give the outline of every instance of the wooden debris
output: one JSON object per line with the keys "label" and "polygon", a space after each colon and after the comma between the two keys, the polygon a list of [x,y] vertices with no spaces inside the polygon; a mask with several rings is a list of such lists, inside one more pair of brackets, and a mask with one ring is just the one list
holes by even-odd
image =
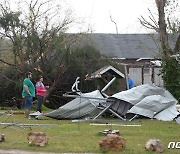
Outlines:
{"label": "wooden debris", "polygon": [[0,142],[5,142],[5,136],[6,135],[2,134],[0,136]]}
{"label": "wooden debris", "polygon": [[28,134],[29,145],[30,145],[45,146],[48,142],[48,137],[46,133],[40,132],[32,132]]}
{"label": "wooden debris", "polygon": [[108,134],[106,138],[99,141],[99,144],[100,148],[104,149],[113,150],[121,150],[125,147],[126,141],[124,138],[115,134]]}
{"label": "wooden debris", "polygon": [[104,131],[100,131],[100,133],[107,136],[109,134],[115,134],[119,135],[119,130],[102,130]]}
{"label": "wooden debris", "polygon": [[145,147],[145,149],[150,151],[163,152],[163,143],[158,139],[150,139],[146,142]]}

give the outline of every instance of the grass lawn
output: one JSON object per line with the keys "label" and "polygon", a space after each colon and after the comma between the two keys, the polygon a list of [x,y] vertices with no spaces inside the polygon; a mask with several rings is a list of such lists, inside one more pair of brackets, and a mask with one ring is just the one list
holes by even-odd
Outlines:
{"label": "grass lawn", "polygon": [[[99,149],[99,140],[100,140],[106,137],[98,133],[106,129],[114,129],[119,130],[121,136],[126,138],[126,145],[125,149],[120,152],[124,153],[133,154],[135,153],[140,154],[140,153],[144,154],[146,153],[150,154],[155,152],[149,152],[144,149],[144,146],[147,140],[151,138],[155,138],[159,139],[163,142],[164,146],[164,153],[170,154],[171,153],[176,154],[180,153],[180,149],[168,149],[167,147],[169,142],[173,141],[180,142],[180,133],[179,129],[180,125],[174,121],[170,122],[165,122],[156,120],[144,119],[137,119],[132,122],[111,122],[112,124],[116,124],[123,125],[121,124],[136,125],[142,125],[139,127],[128,127],[112,125],[99,125],[95,126],[90,124],[90,122],[74,123],[70,120],[57,120],[45,117],[40,120],[31,120],[24,118],[24,114],[14,114],[11,116],[0,115],[0,122],[7,123],[14,123],[37,124],[58,124],[55,126],[35,126],[25,127],[0,125],[0,134],[5,134],[5,142],[0,143],[0,149],[21,149],[31,151],[53,152],[60,153],[66,153],[70,152],[79,153],[119,153],[119,151],[107,151]],[[44,132],[48,134],[49,138],[49,143],[45,147],[31,146],[28,143],[27,137],[29,132],[35,132]]]}

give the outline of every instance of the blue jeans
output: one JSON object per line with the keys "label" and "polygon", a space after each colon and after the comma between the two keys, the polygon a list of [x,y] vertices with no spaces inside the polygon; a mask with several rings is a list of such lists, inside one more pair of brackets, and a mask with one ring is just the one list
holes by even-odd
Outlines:
{"label": "blue jeans", "polygon": [[25,109],[31,109],[32,107],[33,101],[33,97],[31,96],[25,96]]}

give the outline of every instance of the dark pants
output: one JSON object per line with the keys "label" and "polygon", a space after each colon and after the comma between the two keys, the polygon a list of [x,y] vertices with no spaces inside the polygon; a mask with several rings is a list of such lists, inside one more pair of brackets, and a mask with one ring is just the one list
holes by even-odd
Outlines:
{"label": "dark pants", "polygon": [[44,97],[42,96],[37,95],[37,99],[38,101],[36,111],[42,112],[40,111],[42,111],[41,107],[42,109],[43,100],[44,102]]}

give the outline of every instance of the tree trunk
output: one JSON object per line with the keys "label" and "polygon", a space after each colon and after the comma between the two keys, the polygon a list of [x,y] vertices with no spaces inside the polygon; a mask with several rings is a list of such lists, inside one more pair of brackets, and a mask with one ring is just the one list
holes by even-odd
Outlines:
{"label": "tree trunk", "polygon": [[164,58],[168,59],[172,53],[172,51],[169,45],[168,41],[168,37],[166,29],[167,26],[165,20],[165,14],[164,10],[166,2],[166,0],[156,0],[157,7],[158,9],[159,21],[158,25],[159,23],[159,30],[161,45]]}
{"label": "tree trunk", "polygon": [[174,49],[175,53],[179,52],[180,50],[180,33],[176,42],[176,44]]}

